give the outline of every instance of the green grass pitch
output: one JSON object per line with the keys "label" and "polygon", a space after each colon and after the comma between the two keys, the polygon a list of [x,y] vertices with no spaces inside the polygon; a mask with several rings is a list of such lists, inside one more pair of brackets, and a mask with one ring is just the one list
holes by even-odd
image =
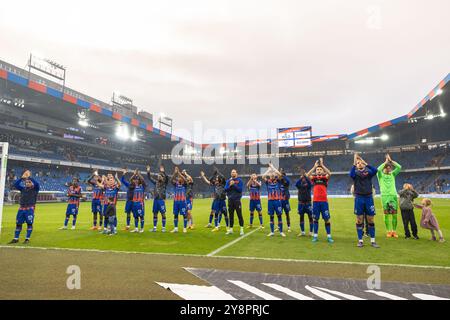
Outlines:
{"label": "green grass pitch", "polygon": [[[353,213],[353,199],[330,199],[330,207],[332,226],[332,233],[335,243],[331,245],[326,242],[323,220],[319,226],[319,243],[312,244],[309,237],[299,238],[299,217],[296,211],[296,199],[291,199],[291,205],[294,210],[291,214],[291,231],[285,239],[277,235],[271,239],[267,237],[269,230],[269,221],[267,213],[264,214],[265,229],[257,231],[216,254],[220,256],[228,256],[310,260],[406,264],[450,267],[449,242],[441,243],[430,241],[430,231],[419,228],[419,240],[405,240],[403,236],[403,226],[400,216],[398,229],[399,239],[386,239],[379,198],[375,199],[377,208],[376,225],[377,241],[382,248],[377,250],[368,246],[361,249],[356,247],[355,217]],[[90,212],[90,203],[81,203],[76,230],[58,230],[64,222],[66,203],[50,204],[37,204],[35,224],[30,246],[144,252],[206,255],[238,238],[238,223],[235,217],[235,234],[225,236],[224,219],[220,233],[214,233],[205,227],[209,218],[211,199],[196,199],[194,203],[193,215],[196,228],[185,234],[160,233],[161,220],[159,219],[158,233],[152,233],[148,231],[153,225],[151,209],[152,201],[146,201],[146,233],[138,234],[123,231],[125,223],[124,202],[119,202],[118,207],[119,233],[115,236],[107,236],[91,230],[92,216]],[[437,199],[433,201],[433,210],[437,217],[445,237],[450,234],[450,200]],[[0,237],[0,244],[5,245],[13,236],[17,206],[4,206],[2,233]],[[167,201],[168,212],[167,229],[171,230],[173,226],[172,205],[173,201]],[[243,198],[244,217],[246,227],[249,219],[248,200]],[[416,221],[420,220],[420,211],[416,209]],[[263,199],[263,210],[266,206],[267,200]],[[21,242],[24,236],[25,227],[21,235]],[[284,227],[286,225],[285,215],[283,216]],[[254,218],[257,226],[259,224],[258,219]],[[253,229],[245,229],[246,234]]]}

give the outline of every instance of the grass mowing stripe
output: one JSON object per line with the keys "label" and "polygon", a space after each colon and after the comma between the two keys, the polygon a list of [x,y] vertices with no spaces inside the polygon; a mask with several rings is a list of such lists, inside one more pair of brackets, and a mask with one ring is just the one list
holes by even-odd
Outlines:
{"label": "grass mowing stripe", "polygon": [[235,244],[246,237],[251,235],[253,233],[260,229],[258,228],[248,233],[244,234],[244,236],[240,236],[240,237],[226,244],[211,252],[206,255],[209,257],[214,256],[214,255],[227,248]]}
{"label": "grass mowing stripe", "polygon": [[[219,256],[215,255],[211,256],[198,254],[168,253],[149,252],[131,251],[107,250],[93,249],[46,247],[16,246],[0,245],[0,249],[4,248],[9,249],[26,249],[30,250],[34,249],[39,250],[72,251],[77,252],[88,252],[107,253],[130,254],[151,255],[174,256],[200,257],[218,259],[238,259],[251,260],[274,261],[286,262],[307,263],[316,263],[356,265],[374,265],[394,267],[420,268],[425,269],[433,269],[450,270],[450,267],[443,266],[421,265],[396,264],[384,263],[363,262],[341,261],[316,260],[294,259],[270,258],[253,257],[233,256]],[[241,239],[239,238],[235,240]]]}

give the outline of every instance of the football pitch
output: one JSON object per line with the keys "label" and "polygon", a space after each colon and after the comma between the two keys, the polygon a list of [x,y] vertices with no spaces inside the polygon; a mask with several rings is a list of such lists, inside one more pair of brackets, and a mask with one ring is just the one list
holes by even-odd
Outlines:
{"label": "football pitch", "polygon": [[[151,209],[152,201],[146,201],[146,233],[131,233],[123,230],[125,225],[124,202],[118,202],[118,234],[114,236],[107,236],[91,230],[92,216],[89,202],[81,203],[76,230],[59,230],[65,218],[66,203],[50,204],[37,204],[34,229],[29,247],[97,250],[207,256],[290,260],[359,263],[376,263],[381,264],[450,267],[449,242],[441,243],[430,241],[430,231],[419,228],[419,240],[405,240],[403,234],[403,225],[399,214],[398,239],[386,238],[379,198],[375,201],[377,206],[376,227],[377,240],[381,249],[370,248],[368,238],[365,247],[361,249],[356,247],[356,234],[352,198],[336,198],[330,200],[330,207],[334,244],[327,244],[323,221],[319,224],[319,243],[311,243],[310,237],[299,237],[299,217],[296,211],[296,199],[292,199],[291,226],[292,232],[286,233],[287,237],[283,238],[276,233],[275,237],[268,238],[269,222],[268,215],[264,213],[264,228],[245,229],[246,235],[240,238],[236,217],[234,234],[226,236],[224,221],[219,232],[213,232],[205,227],[209,219],[211,199],[195,199],[193,212],[195,228],[184,235],[181,231],[177,234],[160,232],[161,222],[159,217],[158,233],[148,232],[153,225]],[[450,200],[434,199],[433,210],[439,221],[444,237],[450,235]],[[11,240],[14,232],[17,205],[4,207],[2,234],[0,238],[0,243],[3,247]],[[172,201],[167,201],[168,212],[167,217],[167,228],[169,232],[173,227]],[[249,221],[248,200],[243,198],[245,227]],[[419,224],[421,211],[416,210],[416,219]],[[256,215],[254,225],[258,227],[259,223]],[[21,235],[21,243],[25,232],[25,227]],[[284,228],[287,220],[283,215]],[[263,199],[263,209],[267,200]],[[309,227],[307,218],[305,227]]]}
{"label": "football pitch", "polygon": [[[114,236],[107,236],[90,230],[92,220],[89,203],[81,203],[77,230],[59,230],[65,217],[65,204],[38,204],[36,212],[35,228],[29,244],[7,245],[14,233],[17,205],[4,207],[3,226],[0,242],[0,299],[181,299],[180,294],[164,287],[186,285],[190,288],[210,288],[215,281],[242,280],[267,290],[260,282],[275,278],[277,283],[300,290],[304,281],[315,283],[328,287],[337,282],[343,282],[339,289],[348,292],[350,286],[358,281],[365,283],[368,276],[368,265],[376,265],[380,267],[383,286],[387,291],[407,295],[401,288],[408,285],[415,290],[421,283],[434,293],[437,285],[450,285],[450,272],[449,243],[430,242],[428,230],[419,230],[420,240],[385,239],[381,213],[376,218],[379,250],[367,246],[361,249],[356,247],[356,236],[354,216],[352,212],[352,199],[331,199],[332,231],[335,243],[331,245],[325,241],[323,222],[320,226],[319,243],[312,244],[309,237],[297,237],[299,230],[299,216],[292,212],[292,232],[282,239],[279,235],[272,238],[267,237],[269,226],[267,214],[264,215],[265,229],[246,229],[245,236],[239,237],[237,225],[233,235],[225,235],[224,220],[220,232],[214,233],[209,228],[205,228],[209,218],[210,199],[195,200],[193,213],[196,228],[185,233],[152,233],[148,231],[152,227],[151,200],[146,202],[146,233],[138,234],[124,231],[125,216],[123,212],[124,202],[118,203],[119,234]],[[445,235],[449,234],[450,220],[448,216],[450,200],[434,200],[434,209]],[[67,267],[77,265],[82,273],[81,290],[69,290],[67,286],[68,275]],[[220,287],[239,299],[253,299],[247,295],[242,296],[232,288],[215,283]],[[248,200],[243,199],[246,226],[249,218]],[[170,213],[167,226],[169,231],[174,226]],[[205,273],[215,275],[212,279],[205,277]],[[169,213],[173,202],[167,201]],[[403,228],[400,222],[398,230],[401,235]],[[294,198],[290,205],[296,206]]]}

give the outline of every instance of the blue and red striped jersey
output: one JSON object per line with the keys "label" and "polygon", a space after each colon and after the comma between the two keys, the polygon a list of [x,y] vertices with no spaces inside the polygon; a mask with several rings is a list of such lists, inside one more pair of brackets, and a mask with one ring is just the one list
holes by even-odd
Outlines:
{"label": "blue and red striped jersey", "polygon": [[280,184],[279,180],[275,179],[270,179],[266,181],[266,183],[268,194],[268,200],[280,200],[281,198]]}
{"label": "blue and red striped jersey", "polygon": [[104,204],[107,204],[109,200],[107,200],[111,197],[114,198],[114,204],[118,203],[117,202],[118,193],[119,189],[117,186],[118,185],[115,185],[111,187],[106,187],[104,193]]}
{"label": "blue and red striped jersey", "polygon": [[250,196],[250,200],[260,200],[261,193],[260,192],[260,186],[257,184],[250,184],[249,189]]}
{"label": "blue and red striped jersey", "polygon": [[92,191],[93,193],[92,197],[93,197],[94,200],[102,200],[103,196],[103,189],[97,186],[95,186]]}
{"label": "blue and red striped jersey", "polygon": [[185,184],[181,184],[177,182],[174,185],[175,189],[174,190],[174,201],[186,201],[186,189],[187,185]]}
{"label": "blue and red striped jersey", "polygon": [[143,202],[144,200],[144,194],[145,190],[144,186],[140,185],[141,186],[137,186],[134,188],[133,197],[133,202]]}
{"label": "blue and red striped jersey", "polygon": [[70,204],[74,204],[79,205],[81,193],[81,188],[80,186],[74,187],[75,186],[70,186],[68,189],[67,196],[68,194],[68,203]]}

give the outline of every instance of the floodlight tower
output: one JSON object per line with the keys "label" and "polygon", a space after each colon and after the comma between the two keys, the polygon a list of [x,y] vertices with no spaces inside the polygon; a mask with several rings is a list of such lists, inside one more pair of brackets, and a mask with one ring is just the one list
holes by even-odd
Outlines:
{"label": "floodlight tower", "polygon": [[27,65],[29,73],[28,74],[28,80],[30,80],[31,74],[31,70],[33,69],[62,82],[62,91],[64,94],[66,75],[66,68],[62,65],[50,59],[37,56],[36,54],[30,53]]}

